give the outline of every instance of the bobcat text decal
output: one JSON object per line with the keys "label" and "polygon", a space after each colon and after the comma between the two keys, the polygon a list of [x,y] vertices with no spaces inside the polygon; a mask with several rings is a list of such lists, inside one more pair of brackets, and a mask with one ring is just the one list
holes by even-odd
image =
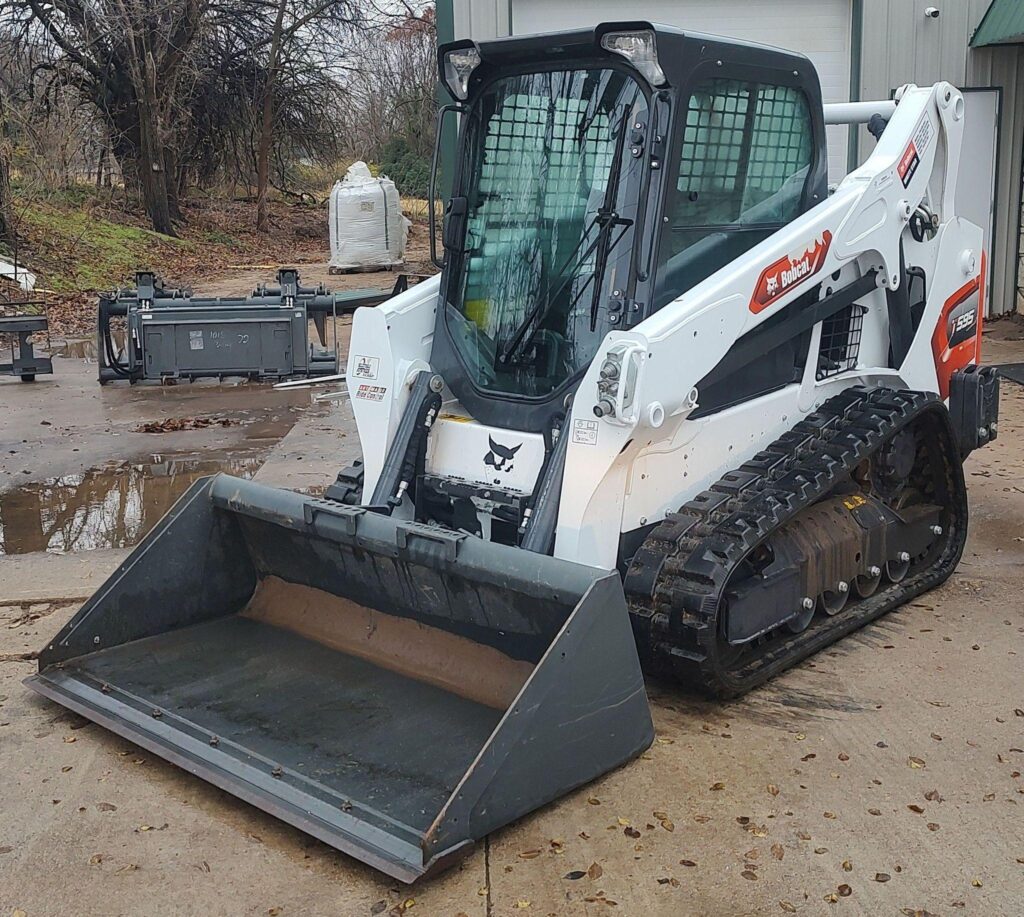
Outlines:
{"label": "bobcat text decal", "polygon": [[756,314],[767,308],[787,292],[819,272],[823,264],[831,243],[832,233],[826,229],[819,238],[802,250],[779,259],[763,271],[759,278],[749,305],[750,311]]}

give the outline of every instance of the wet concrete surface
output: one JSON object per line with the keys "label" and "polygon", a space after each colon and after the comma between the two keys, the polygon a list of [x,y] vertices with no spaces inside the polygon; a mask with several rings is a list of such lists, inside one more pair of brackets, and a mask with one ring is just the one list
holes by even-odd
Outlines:
{"label": "wet concrete surface", "polygon": [[[956,573],[942,586],[841,642],[740,701],[720,705],[695,700],[668,684],[648,683],[658,738],[642,758],[489,837],[461,866],[408,889],[30,692],[20,682],[35,670],[34,654],[77,610],[74,586],[89,594],[100,576],[85,563],[91,552],[61,557],[36,554],[0,557],[0,583],[10,568],[18,590],[0,606],[0,915],[181,914],[479,917],[685,915],[1018,915],[1024,898],[1024,675],[1024,387],[1004,383],[999,440],[971,456],[965,468],[973,512],[967,549]],[[334,449],[353,433],[343,415],[302,411],[298,422],[274,445],[256,477],[302,473],[310,487],[325,478]],[[1007,361],[1024,359],[1024,342],[1009,341],[996,324],[994,350]],[[238,427],[163,435],[189,441],[209,435],[245,439]],[[108,570],[120,552],[92,551]]]}
{"label": "wet concrete surface", "polygon": [[[229,460],[236,450],[267,452],[303,415],[327,410],[313,403],[309,390],[275,391],[271,385],[232,380],[221,383],[209,380],[173,385],[112,383],[101,387],[96,381],[96,365],[81,359],[56,356],[54,376],[40,377],[33,385],[0,381],[0,403],[5,411],[0,431],[0,492],[78,474],[115,462],[154,463],[153,455],[212,461],[220,457]],[[154,433],[142,432],[143,425],[198,417],[212,422],[207,428]]]}
{"label": "wet concrete surface", "polygon": [[204,476],[224,472],[240,477],[250,478],[264,462],[260,453],[248,455],[234,453],[229,457],[196,459],[155,456],[148,462],[124,462],[26,485],[0,493],[0,555],[25,554],[43,551],[66,553],[128,547],[136,545],[193,482]]}

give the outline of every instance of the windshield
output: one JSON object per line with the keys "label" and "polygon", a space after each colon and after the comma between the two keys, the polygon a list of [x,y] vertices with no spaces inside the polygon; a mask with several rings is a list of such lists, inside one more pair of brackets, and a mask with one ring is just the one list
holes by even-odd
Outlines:
{"label": "windshield", "polygon": [[535,397],[548,395],[591,362],[609,326],[609,306],[622,297],[627,281],[643,156],[633,154],[630,132],[647,125],[647,102],[637,83],[627,74],[611,68],[517,74],[495,81],[482,94],[468,118],[465,167],[466,227],[462,250],[452,258],[446,321],[474,383],[482,389]]}

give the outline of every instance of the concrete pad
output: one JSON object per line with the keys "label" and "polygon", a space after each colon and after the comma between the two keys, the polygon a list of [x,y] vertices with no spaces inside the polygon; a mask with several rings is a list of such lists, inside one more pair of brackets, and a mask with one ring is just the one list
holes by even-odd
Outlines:
{"label": "concrete pad", "polygon": [[53,601],[68,602],[85,600],[105,581],[128,556],[130,549],[100,549],[76,554],[63,555],[40,552],[22,555],[0,556],[0,604]]}
{"label": "concrete pad", "polygon": [[[523,915],[914,914],[1017,914],[1024,894],[1024,848],[1019,818],[1024,800],[1024,601],[1024,387],[1004,385],[999,440],[974,454],[965,466],[973,510],[968,546],[958,571],[945,585],[839,643],[740,701],[720,706],[693,700],[668,684],[648,684],[659,738],[642,758],[490,837],[460,868],[410,889],[395,884],[354,861],[34,695],[20,681],[34,670],[33,655],[73,613],[77,605],[43,601],[55,576],[78,582],[89,567],[42,560],[32,606],[0,604],[0,915],[20,908],[29,916],[67,914],[423,915],[502,917]],[[334,475],[329,458],[344,453],[330,431],[346,429],[342,414],[305,417],[281,443],[281,451],[317,470],[289,478],[290,460],[270,458],[265,479],[310,482]],[[1024,352],[1019,344],[1005,349],[1017,361]]]}
{"label": "concrete pad", "polygon": [[[320,493],[335,480],[339,470],[361,457],[361,451],[350,402],[346,398],[322,412],[310,413],[300,419],[271,452],[253,478],[260,483],[310,493]],[[325,390],[337,389],[339,382],[318,387]]]}

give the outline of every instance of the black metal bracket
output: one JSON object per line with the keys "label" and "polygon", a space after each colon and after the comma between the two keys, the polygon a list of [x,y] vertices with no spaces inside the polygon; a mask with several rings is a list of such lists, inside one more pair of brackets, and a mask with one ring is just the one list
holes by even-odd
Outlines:
{"label": "black metal bracket", "polygon": [[411,551],[410,542],[419,539],[441,546],[444,561],[454,562],[457,558],[459,543],[467,537],[465,533],[445,530],[427,524],[412,522],[400,522],[396,525],[395,534],[395,542],[401,552],[407,552]]}

